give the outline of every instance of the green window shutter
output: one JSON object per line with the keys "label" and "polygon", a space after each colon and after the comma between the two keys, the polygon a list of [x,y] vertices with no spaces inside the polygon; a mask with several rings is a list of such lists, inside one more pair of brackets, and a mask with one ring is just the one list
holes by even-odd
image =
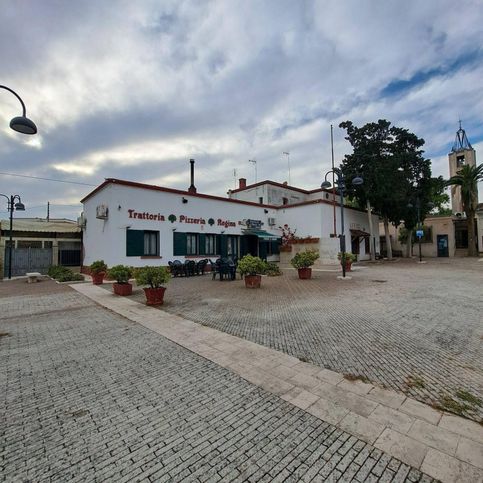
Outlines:
{"label": "green window shutter", "polygon": [[199,234],[198,241],[198,254],[201,255],[205,255],[206,253],[205,238],[205,234]]}
{"label": "green window shutter", "polygon": [[126,256],[140,256],[144,255],[144,230],[136,230],[126,229]]}
{"label": "green window shutter", "polygon": [[174,232],[173,235],[173,255],[178,256],[182,256],[186,255],[187,247],[186,233],[182,233]]}
{"label": "green window shutter", "polygon": [[218,235],[217,246],[218,251],[221,257],[226,257],[227,255],[228,250],[227,243],[227,236],[225,235]]}

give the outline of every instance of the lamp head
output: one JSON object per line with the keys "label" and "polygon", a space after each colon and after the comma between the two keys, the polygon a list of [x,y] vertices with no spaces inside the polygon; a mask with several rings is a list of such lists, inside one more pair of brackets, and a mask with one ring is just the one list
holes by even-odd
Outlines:
{"label": "lamp head", "polygon": [[331,183],[328,181],[326,179],[323,183],[322,181],[321,188],[326,189],[330,188],[331,187]]}
{"label": "lamp head", "polygon": [[24,116],[19,116],[12,119],[10,123],[10,126],[14,131],[25,134],[32,135],[37,133],[37,128],[34,122],[28,118]]}
{"label": "lamp head", "polygon": [[355,176],[352,181],[352,185],[358,186],[363,184],[363,178],[359,176]]}
{"label": "lamp head", "polygon": [[18,211],[25,211],[25,205],[23,203],[19,202],[18,201],[15,205],[15,209]]}

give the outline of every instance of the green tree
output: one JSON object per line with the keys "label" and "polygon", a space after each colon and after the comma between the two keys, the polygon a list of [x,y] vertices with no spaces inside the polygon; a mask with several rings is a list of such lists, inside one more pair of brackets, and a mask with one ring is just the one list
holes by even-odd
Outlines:
{"label": "green tree", "polygon": [[453,187],[452,190],[460,188],[463,209],[466,214],[468,233],[468,256],[477,256],[477,250],[475,232],[475,216],[478,198],[478,182],[483,181],[483,163],[478,166],[464,165],[456,174],[448,180],[447,184]]}
{"label": "green tree", "polygon": [[388,120],[379,120],[360,127],[355,126],[351,121],[341,122],[340,127],[346,130],[348,140],[353,148],[353,153],[345,156],[342,165],[342,170],[347,181],[358,175],[363,177],[364,183],[348,190],[348,198],[355,198],[361,206],[366,206],[369,214],[372,208],[383,217],[388,258],[392,259],[392,251],[389,233],[389,222],[398,227],[402,220],[407,220],[411,230],[417,223],[417,213],[414,207],[408,207],[410,200],[420,199],[420,213],[427,212],[428,206],[429,192],[432,186],[430,160],[424,158],[422,147],[425,141],[406,129],[395,127]]}

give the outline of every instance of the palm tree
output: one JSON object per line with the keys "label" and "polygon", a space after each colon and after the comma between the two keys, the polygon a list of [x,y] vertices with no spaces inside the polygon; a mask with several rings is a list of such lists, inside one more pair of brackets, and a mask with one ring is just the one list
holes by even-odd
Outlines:
{"label": "palm tree", "polygon": [[458,171],[456,175],[452,176],[447,183],[448,185],[452,185],[455,190],[459,185],[461,192],[461,197],[463,209],[466,213],[468,232],[468,256],[477,256],[477,252],[475,232],[475,216],[478,199],[478,182],[483,180],[483,163],[478,166],[465,165]]}

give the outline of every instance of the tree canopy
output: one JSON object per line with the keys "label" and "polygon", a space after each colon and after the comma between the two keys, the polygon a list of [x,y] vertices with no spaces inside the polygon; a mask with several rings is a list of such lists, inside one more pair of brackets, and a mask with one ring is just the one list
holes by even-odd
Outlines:
{"label": "tree canopy", "polygon": [[369,201],[376,212],[389,222],[398,225],[404,220],[406,228],[412,229],[417,225],[418,207],[421,223],[435,204],[442,205],[447,199],[444,194],[445,182],[442,178],[431,178],[431,161],[425,158],[422,148],[424,140],[405,129],[394,126],[387,120],[380,119],[376,122],[368,123],[361,127],[357,127],[350,121],[341,122],[340,127],[346,130],[347,134],[346,138],[353,147],[353,153],[345,155],[341,168],[347,181],[358,175],[363,177],[364,183],[359,186],[353,186],[348,192],[348,196],[356,199],[362,207]]}

